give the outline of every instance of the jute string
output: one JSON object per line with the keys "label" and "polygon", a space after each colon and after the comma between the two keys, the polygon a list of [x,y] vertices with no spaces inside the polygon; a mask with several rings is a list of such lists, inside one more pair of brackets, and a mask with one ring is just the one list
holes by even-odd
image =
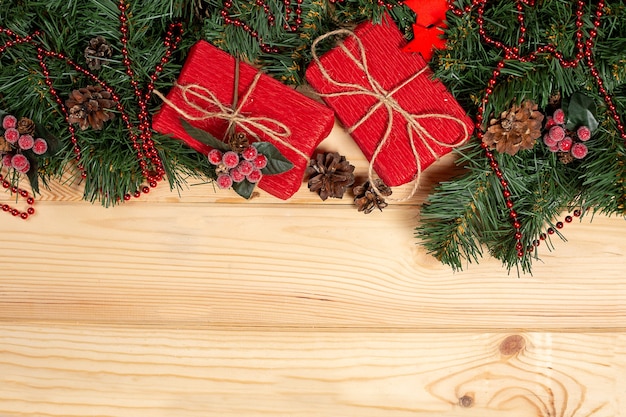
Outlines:
{"label": "jute string", "polygon": [[[189,121],[201,121],[209,119],[221,119],[229,122],[227,132],[231,132],[235,126],[241,129],[254,138],[260,140],[259,133],[272,140],[290,149],[308,161],[309,156],[286,141],[291,135],[291,130],[284,123],[272,118],[260,116],[248,116],[243,113],[242,109],[257,85],[262,73],[258,72],[242,98],[230,106],[221,103],[212,91],[198,84],[191,84],[181,85],[175,82],[174,87],[180,89],[185,105],[195,110],[200,115],[193,115],[178,106],[155,88],[154,92],[163,102]],[[200,106],[198,102],[203,102],[207,106]],[[213,112],[204,107],[215,108]],[[234,78],[238,81],[238,75]]]}
{"label": "jute string", "polygon": [[[434,143],[443,147],[452,148],[459,146],[469,138],[470,134],[466,125],[462,120],[451,115],[437,113],[413,114],[404,109],[393,96],[396,93],[423,74],[427,67],[420,70],[389,91],[385,90],[369,71],[368,63],[365,48],[361,40],[354,32],[344,29],[339,29],[320,36],[311,45],[313,61],[318,67],[325,80],[341,91],[326,93],[318,93],[322,97],[331,97],[364,95],[373,97],[377,100],[356,123],[346,129],[350,134],[363,124],[377,111],[382,107],[386,109],[388,117],[385,131],[373,154],[368,167],[368,178],[372,187],[376,193],[381,194],[374,182],[374,164],[390,138],[394,122],[394,113],[399,114],[407,123],[408,138],[416,164],[417,170],[413,183],[413,188],[408,196],[400,199],[392,198],[386,198],[391,201],[400,202],[407,201],[413,197],[419,188],[420,177],[422,172],[420,157],[416,145],[416,136],[437,161],[439,157],[430,144]],[[353,37],[358,47],[359,59],[352,54],[342,42],[339,46],[346,55],[363,73],[367,80],[368,86],[335,80],[328,72],[321,62],[317,53],[317,45],[324,40],[335,35],[347,35]],[[446,119],[455,122],[463,129],[463,136],[450,144],[434,138],[418,121],[429,118]]]}

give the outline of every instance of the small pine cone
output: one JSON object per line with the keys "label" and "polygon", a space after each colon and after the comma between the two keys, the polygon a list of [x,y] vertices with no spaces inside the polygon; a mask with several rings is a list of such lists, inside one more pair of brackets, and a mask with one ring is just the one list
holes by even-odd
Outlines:
{"label": "small pine cone", "polygon": [[347,189],[354,183],[354,171],[355,167],[348,162],[345,157],[336,152],[319,153],[315,159],[310,160],[309,164],[305,172],[305,178],[308,178],[308,187],[313,192],[317,192],[324,202],[328,197],[337,198],[342,198]]}
{"label": "small pine cone", "polygon": [[353,187],[354,201],[359,212],[363,212],[365,214],[369,214],[376,208],[380,210],[380,211],[388,205],[383,197],[389,197],[392,193],[391,189],[386,185],[380,179],[376,179],[375,182],[376,187],[380,193],[378,193],[374,190],[369,181],[367,181],[362,185]]}
{"label": "small pine cone", "polygon": [[18,121],[17,128],[18,132],[22,135],[33,135],[33,134],[35,130],[35,125],[34,121],[28,118],[24,117],[23,117]]}
{"label": "small pine cone", "polygon": [[105,110],[114,107],[115,103],[111,98],[111,94],[103,89],[99,84],[94,86],[89,86],[72,91],[70,98],[65,101],[65,105],[69,108],[69,123],[78,123],[82,131],[90,127],[96,130],[102,130],[104,122],[114,118],[114,113]]}
{"label": "small pine cone", "polygon": [[249,141],[246,134],[242,132],[232,135],[228,143],[230,147],[233,152],[240,153],[244,151],[249,145]]}
{"label": "small pine cone", "polygon": [[566,152],[558,152],[557,155],[561,163],[562,162],[564,164],[568,164],[574,161],[574,158],[570,151]]}
{"label": "small pine cone", "polygon": [[538,106],[532,100],[526,100],[520,105],[513,105],[509,110],[502,112],[499,119],[491,119],[489,127],[483,137],[483,142],[498,152],[514,155],[521,149],[533,149],[536,139],[541,137],[542,123],[545,116],[537,110]]}
{"label": "small pine cone", "polygon": [[101,68],[102,64],[106,58],[110,58],[112,55],[112,50],[105,38],[101,36],[97,36],[89,41],[89,45],[85,48],[84,54],[88,67],[92,70],[98,70]]}

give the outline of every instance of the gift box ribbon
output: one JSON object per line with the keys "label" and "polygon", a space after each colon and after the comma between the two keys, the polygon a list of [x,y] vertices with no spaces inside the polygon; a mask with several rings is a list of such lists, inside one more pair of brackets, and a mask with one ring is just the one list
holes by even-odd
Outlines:
{"label": "gift box ribbon", "polygon": [[[175,82],[174,87],[179,88],[185,105],[196,111],[200,115],[193,115],[182,109],[157,90],[153,91],[163,102],[189,121],[201,121],[214,118],[225,120],[229,123],[228,132],[235,126],[246,132],[257,140],[261,140],[257,132],[290,149],[308,161],[309,157],[303,152],[285,140],[291,136],[291,130],[284,123],[272,118],[260,116],[246,116],[241,110],[254,90],[262,74],[258,72],[242,98],[230,106],[221,103],[212,91],[198,84],[191,84],[181,85]],[[236,75],[235,80],[235,92],[238,83]],[[198,102],[208,105],[202,107]],[[216,109],[211,111],[204,107]]]}
{"label": "gift box ribbon", "polygon": [[[365,95],[373,97],[376,101],[358,121],[351,126],[346,128],[349,134],[353,132],[364,123],[377,111],[382,108],[386,109],[388,116],[388,121],[384,133],[371,158],[368,170],[368,178],[375,191],[379,193],[373,180],[374,172],[373,166],[378,156],[382,151],[390,138],[394,122],[394,114],[397,114],[406,121],[408,138],[417,169],[413,188],[407,197],[400,199],[392,199],[393,201],[400,202],[408,200],[414,196],[418,189],[422,168],[418,150],[416,144],[417,138],[432,155],[436,161],[440,157],[430,145],[431,142],[443,147],[452,148],[457,147],[469,139],[470,132],[462,119],[448,114],[436,113],[414,114],[408,111],[392,96],[396,93],[423,74],[429,68],[426,66],[390,90],[386,90],[371,74],[368,66],[366,50],[361,40],[354,32],[344,29],[338,29],[318,37],[313,43],[311,49],[314,62],[318,67],[325,80],[340,91],[318,94],[322,97],[331,97]],[[358,58],[342,43],[339,46],[346,55],[363,73],[369,86],[339,81],[332,77],[322,63],[317,53],[317,45],[326,39],[337,35],[347,35],[353,37],[358,49]],[[445,119],[458,124],[463,129],[463,134],[456,140],[450,143],[438,141],[419,121],[430,118]]]}

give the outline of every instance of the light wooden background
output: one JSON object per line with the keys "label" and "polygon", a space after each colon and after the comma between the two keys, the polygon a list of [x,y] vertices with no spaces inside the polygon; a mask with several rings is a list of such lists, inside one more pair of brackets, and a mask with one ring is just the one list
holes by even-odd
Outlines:
{"label": "light wooden background", "polygon": [[[277,201],[262,193],[247,203],[231,193],[200,184],[178,194],[161,185],[146,197],[109,210],[80,201],[80,188],[56,185],[37,202],[37,214],[26,222],[0,217],[2,256],[0,276],[0,416],[88,416],[109,417],[198,416],[371,417],[440,416],[626,417],[626,223],[620,218],[597,217],[565,226],[568,242],[555,241],[555,252],[543,251],[532,276],[510,275],[492,258],[456,274],[430,257],[413,237],[421,203],[432,184],[449,175],[452,161],[449,157],[425,172],[423,192],[408,204],[396,205],[367,216],[356,212],[348,199],[322,202],[304,186],[290,202]],[[342,152],[364,176],[366,163],[352,140],[337,127],[321,148]]]}

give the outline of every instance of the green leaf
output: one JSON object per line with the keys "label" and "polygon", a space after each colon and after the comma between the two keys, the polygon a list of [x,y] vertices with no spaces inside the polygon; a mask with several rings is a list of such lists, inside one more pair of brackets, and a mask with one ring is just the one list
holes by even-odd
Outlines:
{"label": "green leaf", "polygon": [[195,127],[190,124],[184,119],[181,118],[180,121],[187,134],[202,143],[211,147],[223,151],[227,151],[231,149],[228,144],[216,138],[209,133],[201,129]]}
{"label": "green leaf", "polygon": [[47,129],[42,126],[38,124],[35,130],[36,137],[43,138],[46,142],[48,146],[47,150],[45,154],[46,156],[50,155],[54,155],[58,152],[61,147],[60,142],[57,137],[51,134]]}
{"label": "green leaf", "polygon": [[570,98],[564,109],[567,116],[566,128],[570,130],[574,130],[578,127],[583,126],[587,126],[590,130],[592,134],[599,124],[594,115],[597,111],[596,105],[593,99],[585,94],[580,92],[575,92]]}
{"label": "green leaf", "polygon": [[264,175],[271,175],[283,173],[293,168],[293,163],[283,156],[281,152],[272,144],[268,142],[256,142],[251,144],[257,148],[258,152],[266,156],[268,160],[267,166],[261,170]]}
{"label": "green leaf", "polygon": [[233,184],[232,188],[241,196],[246,199],[249,199],[251,196],[256,184],[250,182],[246,180],[242,181],[243,182]]}

